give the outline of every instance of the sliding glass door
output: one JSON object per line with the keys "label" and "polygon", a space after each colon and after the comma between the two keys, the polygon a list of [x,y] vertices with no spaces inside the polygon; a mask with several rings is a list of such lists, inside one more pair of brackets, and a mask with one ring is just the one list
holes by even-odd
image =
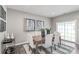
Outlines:
{"label": "sliding glass door", "polygon": [[76,22],[77,21],[69,21],[67,22],[57,22],[56,25],[56,29],[61,35],[61,37],[62,39],[74,42],[76,41],[75,37],[76,38],[75,28],[76,24],[75,26]]}

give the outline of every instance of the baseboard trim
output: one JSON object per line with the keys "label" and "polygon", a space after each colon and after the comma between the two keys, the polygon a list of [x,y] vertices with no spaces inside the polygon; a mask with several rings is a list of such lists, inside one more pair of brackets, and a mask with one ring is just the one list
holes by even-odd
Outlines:
{"label": "baseboard trim", "polygon": [[15,44],[15,46],[22,45],[28,44],[28,42],[21,42],[23,43],[19,43]]}
{"label": "baseboard trim", "polygon": [[64,41],[72,43],[79,45],[79,43],[70,41],[62,39],[62,41]]}
{"label": "baseboard trim", "polygon": [[29,44],[27,42],[23,42],[21,43],[15,43],[17,44],[6,46],[8,47],[15,46],[22,45]]}

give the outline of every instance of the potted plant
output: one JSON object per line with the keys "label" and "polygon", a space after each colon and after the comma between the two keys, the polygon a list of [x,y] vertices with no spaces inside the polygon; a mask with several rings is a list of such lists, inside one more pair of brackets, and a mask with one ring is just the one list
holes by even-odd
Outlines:
{"label": "potted plant", "polygon": [[44,37],[45,37],[45,29],[41,29],[41,36]]}
{"label": "potted plant", "polygon": [[50,34],[50,31],[51,29],[46,28],[47,34]]}

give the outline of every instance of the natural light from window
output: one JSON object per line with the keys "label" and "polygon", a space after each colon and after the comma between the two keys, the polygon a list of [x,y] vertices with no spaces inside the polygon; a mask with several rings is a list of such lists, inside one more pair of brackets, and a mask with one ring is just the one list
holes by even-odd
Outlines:
{"label": "natural light from window", "polygon": [[70,21],[66,22],[57,22],[56,25],[56,29],[61,35],[61,37],[62,39],[74,42],[76,41],[75,38],[75,27],[76,21]]}

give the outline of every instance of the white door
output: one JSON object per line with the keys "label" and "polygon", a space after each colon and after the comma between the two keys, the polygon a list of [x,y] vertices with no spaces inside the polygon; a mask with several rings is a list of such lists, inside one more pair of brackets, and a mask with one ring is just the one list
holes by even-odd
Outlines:
{"label": "white door", "polygon": [[74,42],[76,41],[76,29],[75,31],[76,27],[75,28],[76,24],[76,21],[69,21],[67,22],[57,22],[56,25],[56,29],[61,35],[61,37],[62,39]]}

